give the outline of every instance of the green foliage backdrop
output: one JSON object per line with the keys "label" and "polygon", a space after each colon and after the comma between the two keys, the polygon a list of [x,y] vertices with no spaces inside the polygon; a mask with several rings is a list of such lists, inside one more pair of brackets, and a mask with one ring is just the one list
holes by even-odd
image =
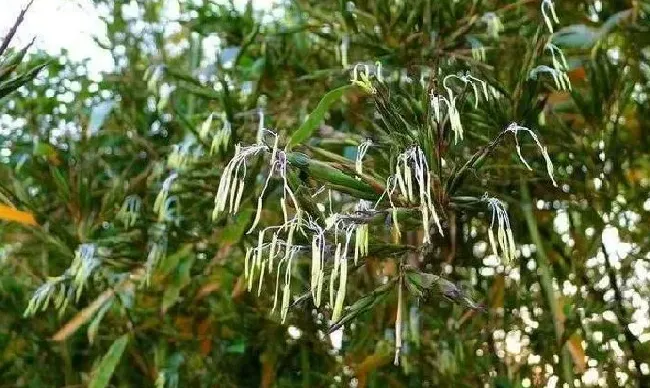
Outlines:
{"label": "green foliage backdrop", "polygon": [[[650,375],[649,157],[650,5],[644,1],[455,0],[287,1],[268,13],[219,1],[94,0],[108,31],[96,43],[113,55],[115,71],[99,76],[88,74],[85,64],[39,53],[27,57],[19,48],[0,49],[0,345],[0,386],[259,386],[263,387],[320,386],[648,386]],[[247,163],[231,180],[233,160]],[[267,255],[278,246],[276,266]],[[325,284],[318,304],[318,284]]]}

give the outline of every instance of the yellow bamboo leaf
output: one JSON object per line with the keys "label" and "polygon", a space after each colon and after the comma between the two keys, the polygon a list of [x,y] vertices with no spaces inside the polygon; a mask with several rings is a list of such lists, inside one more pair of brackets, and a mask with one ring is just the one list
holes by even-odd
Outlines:
{"label": "yellow bamboo leaf", "polygon": [[567,346],[574,362],[574,364],[579,373],[584,373],[586,370],[586,361],[585,352],[582,345],[583,340],[579,334],[576,333],[571,336],[567,342]]}
{"label": "yellow bamboo leaf", "polygon": [[36,226],[37,223],[32,213],[18,210],[5,205],[0,204],[0,220],[11,221],[20,223],[25,225],[29,225]]}
{"label": "yellow bamboo leaf", "polygon": [[505,286],[505,278],[502,274],[495,277],[492,287],[490,289],[489,295],[490,307],[494,309],[498,308],[502,308],[504,306]]}
{"label": "yellow bamboo leaf", "polygon": [[115,295],[115,291],[112,289],[107,289],[99,297],[88,306],[79,312],[58,331],[53,335],[51,339],[58,342],[63,341],[78,330],[82,325],[89,321],[102,306]]}
{"label": "yellow bamboo leaf", "polygon": [[380,348],[375,353],[367,355],[361,362],[356,365],[356,375],[358,382],[358,387],[362,388],[367,386],[367,379],[370,373],[388,364],[390,364],[391,360],[391,354],[384,351]]}
{"label": "yellow bamboo leaf", "polygon": [[261,379],[260,388],[269,388],[273,386],[275,380],[276,364],[276,357],[270,351],[266,351],[260,355],[260,359],[262,367],[261,375]]}

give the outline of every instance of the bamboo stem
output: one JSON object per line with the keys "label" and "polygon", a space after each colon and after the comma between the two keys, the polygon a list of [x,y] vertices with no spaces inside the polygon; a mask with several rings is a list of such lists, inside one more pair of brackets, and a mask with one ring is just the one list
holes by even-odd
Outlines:
{"label": "bamboo stem", "polygon": [[533,213],[532,204],[527,182],[521,179],[521,208],[527,224],[532,241],[536,247],[538,271],[540,278],[540,283],[543,290],[546,301],[549,306],[554,326],[556,340],[556,344],[560,350],[561,368],[562,377],[569,386],[573,386],[573,367],[571,357],[569,350],[563,340],[564,325],[560,319],[562,312],[553,287],[553,271],[538,230],[537,222]]}

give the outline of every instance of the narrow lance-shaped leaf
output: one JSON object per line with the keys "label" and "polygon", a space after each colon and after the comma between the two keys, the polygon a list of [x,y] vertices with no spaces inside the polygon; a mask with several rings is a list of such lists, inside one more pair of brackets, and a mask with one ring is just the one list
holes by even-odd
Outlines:
{"label": "narrow lance-shaped leaf", "polygon": [[108,351],[103,357],[96,369],[93,371],[93,375],[88,387],[91,388],[102,388],[107,387],[116,367],[120,360],[128,342],[128,334],[125,334],[116,340],[111,346]]}
{"label": "narrow lance-shaped leaf", "polygon": [[5,61],[0,64],[0,81],[3,81],[11,75],[22,61],[27,51],[33,44],[33,40],[20,50]]}
{"label": "narrow lance-shaped leaf", "polygon": [[4,205],[0,205],[0,220],[11,221],[20,223],[26,225],[37,225],[34,217],[32,213],[18,210]]}
{"label": "narrow lance-shaped leaf", "polygon": [[346,91],[352,89],[354,85],[346,85],[333,90],[324,95],[317,106],[315,110],[310,113],[307,119],[292,135],[289,141],[289,146],[293,146],[303,142],[309,138],[317,127],[322,121],[325,114],[333,103],[341,98]]}
{"label": "narrow lance-shaped leaf", "polygon": [[23,21],[26,13],[31,6],[34,0],[31,0],[21,11],[16,20],[14,24],[6,34],[0,44],[0,55],[2,55],[9,45],[17,31],[18,28]]}
{"label": "narrow lance-shaped leaf", "polygon": [[21,74],[2,83],[0,83],[0,99],[4,97],[17,89],[26,83],[34,79],[43,68],[48,65],[48,63],[44,63],[37,66],[22,74]]}
{"label": "narrow lance-shaped leaf", "polygon": [[375,191],[371,186],[364,182],[360,181],[338,169],[326,163],[310,159],[307,155],[297,152],[287,153],[287,159],[291,165],[304,171],[314,179],[328,183],[336,187],[336,188],[354,195],[356,194],[365,199],[376,199],[380,194]]}

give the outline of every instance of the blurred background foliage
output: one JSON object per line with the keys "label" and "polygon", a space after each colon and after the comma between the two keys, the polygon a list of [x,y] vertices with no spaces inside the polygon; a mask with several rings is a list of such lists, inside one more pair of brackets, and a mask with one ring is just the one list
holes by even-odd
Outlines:
{"label": "blurred background foliage", "polygon": [[[0,53],[0,386],[259,386],[263,387],[320,386],[648,386],[650,351],[649,289],[650,279],[650,139],[650,4],[642,0],[557,1],[555,32],[550,39],[538,0],[286,1],[263,12],[253,2],[240,6],[216,0],[94,0],[108,31],[96,43],[113,54],[115,71],[89,75],[84,64],[36,52],[23,58],[18,46]],[[309,290],[307,259],[294,270],[293,305],[284,324],[270,311],[273,301],[271,281],[260,295],[247,291],[243,275],[245,247],[256,246],[257,235],[247,235],[265,174],[263,162],[249,163],[249,181],[239,214],[211,218],[220,177],[237,143],[254,144],[261,118],[286,143],[329,91],[350,84],[352,66],[359,62],[373,66],[379,60],[387,77],[373,96],[350,86],[327,107],[315,127],[292,149],[353,177],[357,145],[369,137],[374,143],[364,161],[365,181],[384,185],[398,154],[414,143],[424,148],[431,166],[435,194],[445,233],[423,247],[419,221],[406,211],[401,240],[394,240],[384,219],[372,228],[370,253],[349,277],[346,297],[351,319],[337,336],[328,336],[330,312],[299,296]],[[461,101],[465,140],[455,144],[448,131],[432,132],[429,92],[442,93],[442,76],[467,72],[486,81],[499,97],[472,107],[472,100]],[[394,289],[377,297],[381,285],[403,273],[399,263],[408,263],[418,276],[440,275],[461,293],[451,298],[441,282],[442,294],[409,292],[404,308],[404,342],[399,366],[393,365],[397,295]],[[377,198],[381,192],[360,193],[303,164],[292,165],[293,184],[309,210],[325,197],[319,187],[331,188],[336,211],[351,211],[359,197]],[[517,258],[507,266],[489,252],[487,235],[491,214],[480,198],[486,193],[505,202],[517,244]],[[533,171],[520,164],[511,135],[495,147],[487,146],[513,121],[537,132],[555,166],[558,188],[552,185],[534,143],[519,137]],[[563,50],[573,90],[558,90],[549,76],[529,77],[532,69],[552,62],[545,45],[548,39]],[[23,314],[37,291],[70,283],[55,307]],[[200,129],[213,112],[210,133],[218,132],[226,121],[231,125],[230,137],[216,153]],[[262,224],[277,225],[282,218],[274,188],[266,193]],[[161,218],[153,206],[161,190],[174,196],[173,216]],[[486,307],[483,313],[461,301],[460,295]],[[491,153],[476,164],[464,164],[487,149]],[[372,301],[370,308],[354,310],[357,301]]]}

